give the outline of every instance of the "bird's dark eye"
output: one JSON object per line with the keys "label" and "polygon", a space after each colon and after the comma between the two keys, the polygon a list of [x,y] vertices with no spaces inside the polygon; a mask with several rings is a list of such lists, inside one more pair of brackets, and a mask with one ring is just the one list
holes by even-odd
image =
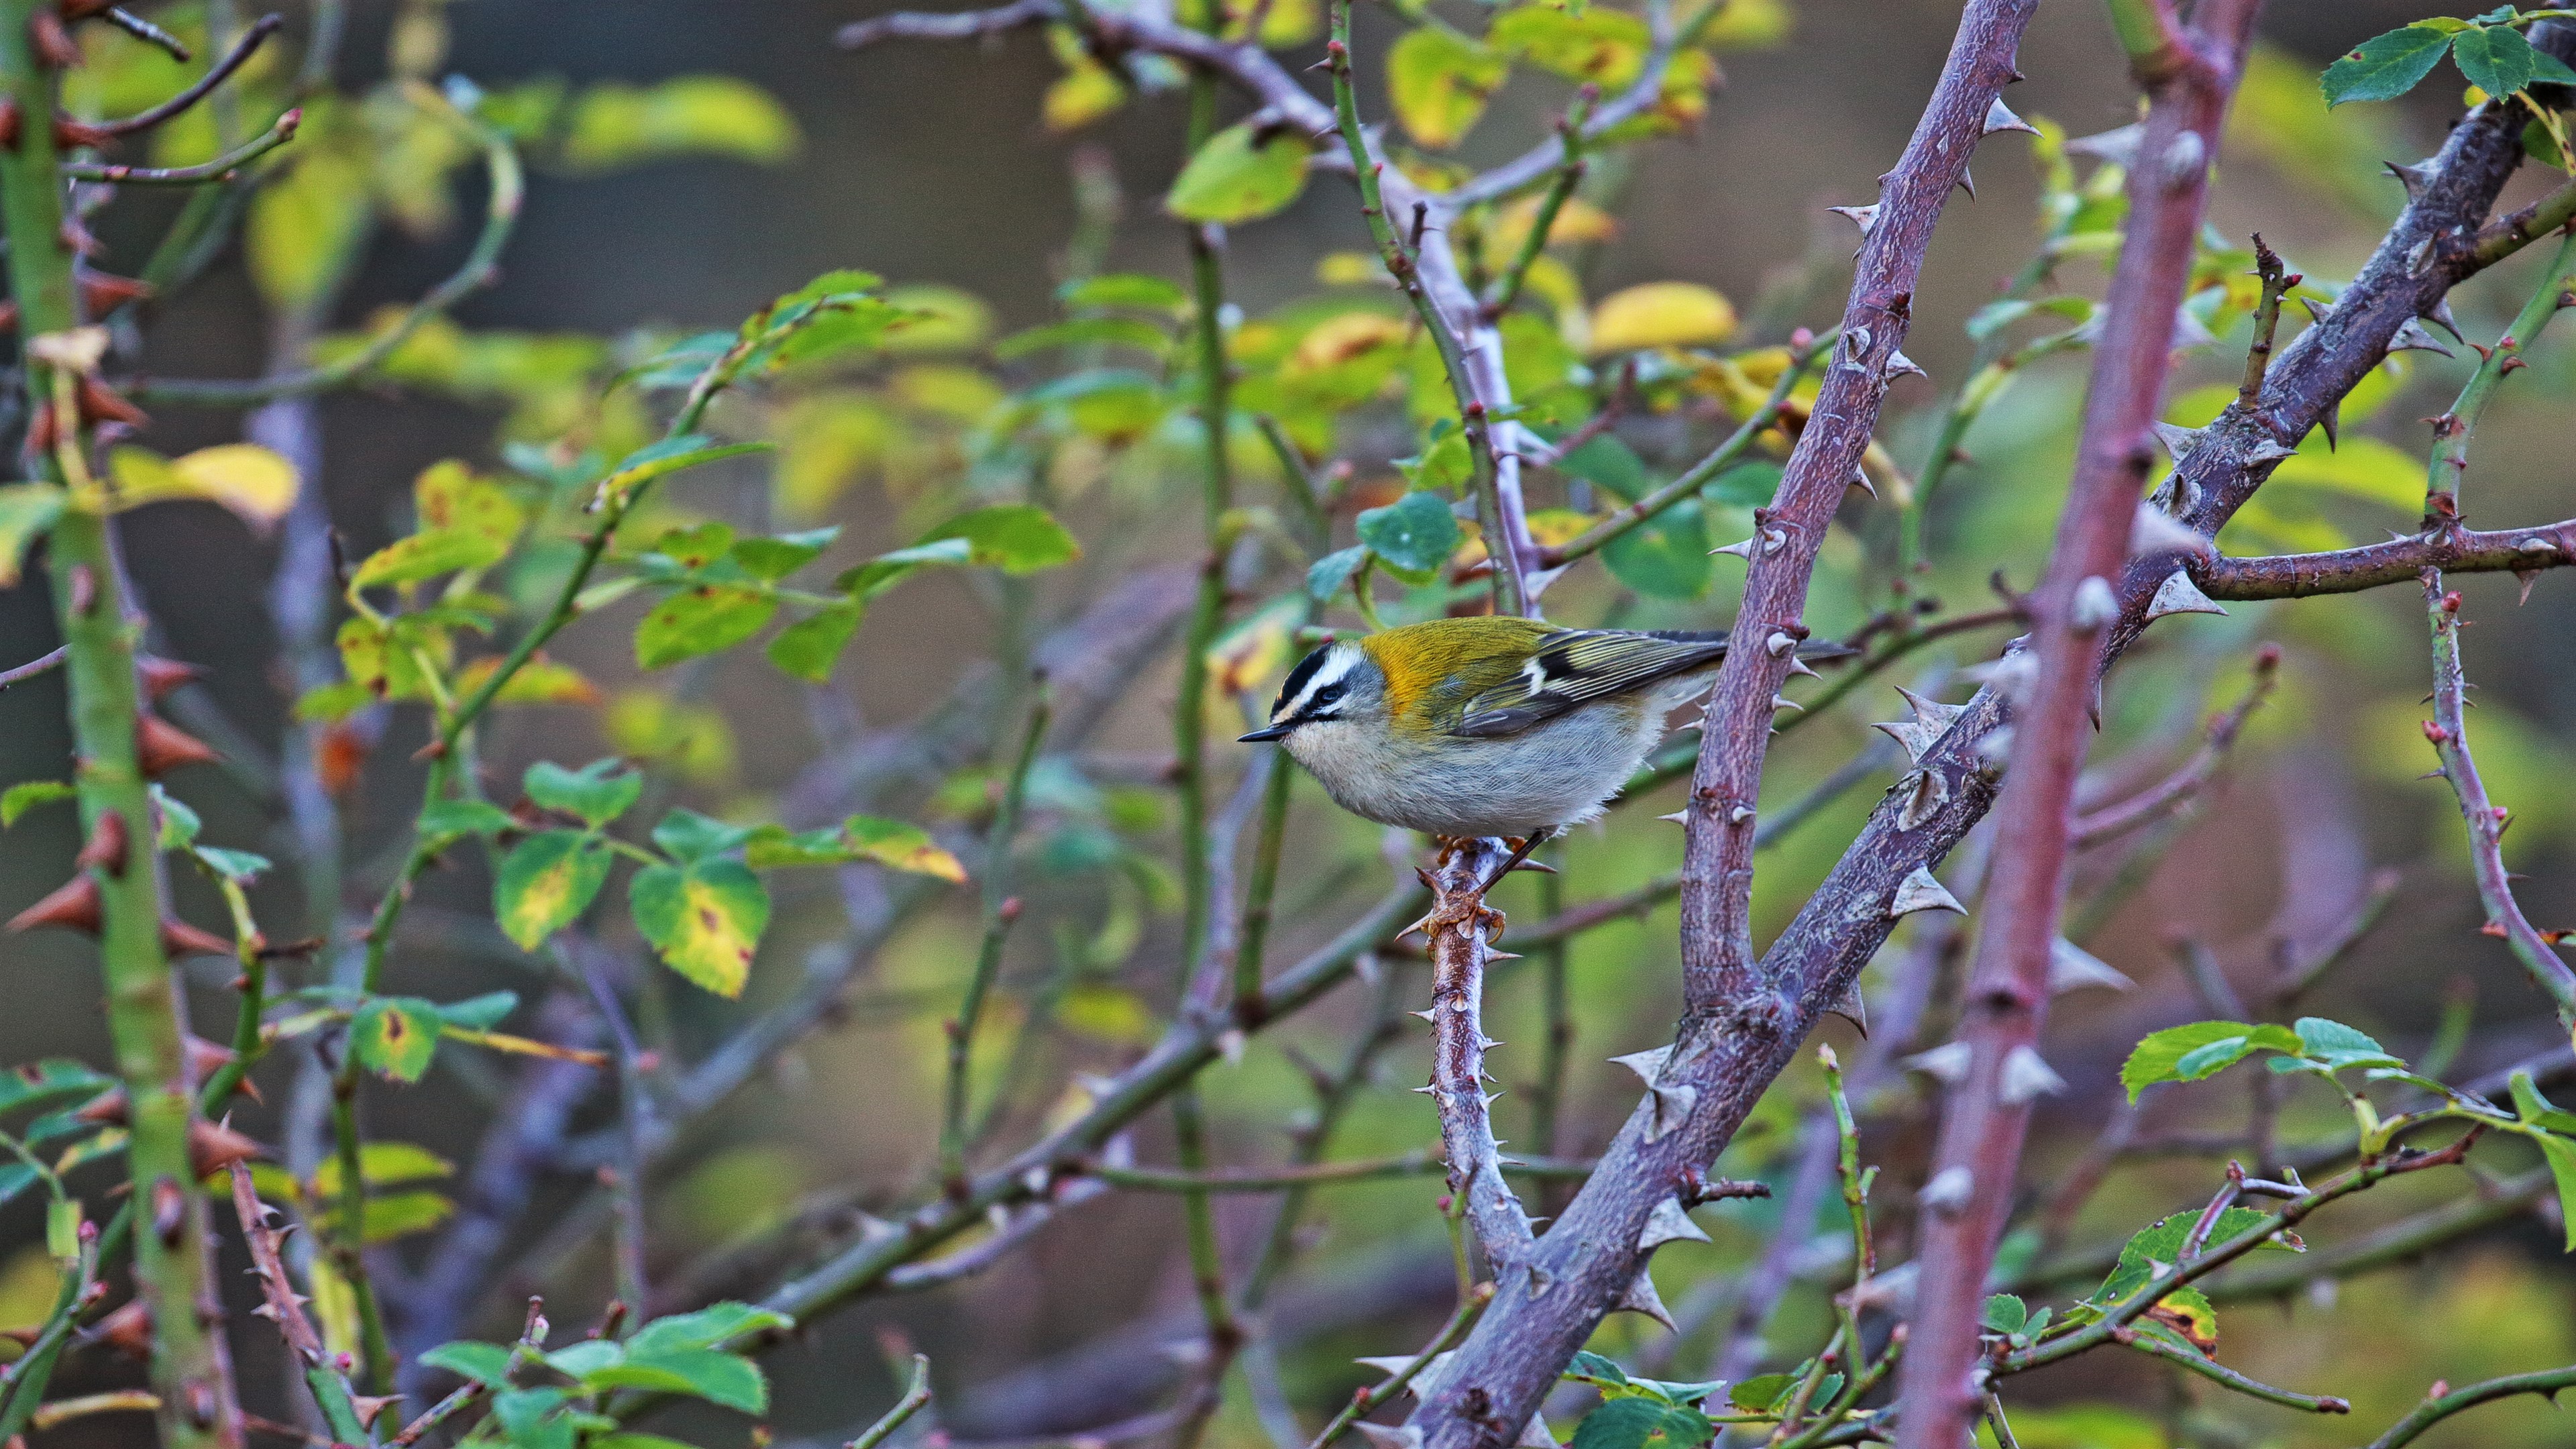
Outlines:
{"label": "bird's dark eye", "polygon": [[1318,711],[1339,701],[1345,693],[1345,686],[1337,682],[1325,686],[1317,691],[1309,703],[1309,712]]}

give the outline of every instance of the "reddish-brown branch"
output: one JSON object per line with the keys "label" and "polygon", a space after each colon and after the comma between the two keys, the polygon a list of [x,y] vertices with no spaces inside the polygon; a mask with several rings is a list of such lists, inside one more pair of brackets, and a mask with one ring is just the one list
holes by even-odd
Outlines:
{"label": "reddish-brown branch", "polygon": [[2576,563],[2576,518],[2543,525],[2490,531],[2440,530],[2339,551],[2259,557],[2213,557],[2194,562],[2192,572],[2206,596],[2220,600],[2263,600],[2354,592],[2414,581],[2427,566],[2449,572],[2515,572],[2528,578],[2540,571]]}
{"label": "reddish-brown branch", "polygon": [[[1730,651],[1703,716],[1701,750],[1687,810],[1681,918],[1686,1008],[1694,1017],[1732,1011],[1747,1029],[1767,1033],[1780,1028],[1754,967],[1750,906],[1755,813],[1776,698],[1789,675],[1796,641],[1807,637],[1803,607],[1818,551],[1868,446],[1910,322],[1911,299],[1933,228],[1949,195],[1960,183],[2002,88],[2017,76],[2013,54],[2034,6],[2027,0],[1978,0],[1966,9],[1940,81],[1898,165],[1884,175],[1835,348],[1773,505],[1754,514],[1759,538],[1732,633],[1742,646]],[[1479,1335],[1511,1317],[1506,1301]]]}
{"label": "reddish-brown branch", "polygon": [[1433,907],[1424,922],[1433,968],[1433,995],[1429,1013],[1435,1040],[1429,1093],[1437,1105],[1453,1211],[1465,1216],[1495,1273],[1526,1259],[1532,1236],[1526,1213],[1505,1181],[1488,1109],[1484,1051],[1495,1044],[1482,1034],[1482,983],[1490,954],[1489,937],[1498,919],[1482,902],[1487,879],[1506,859],[1500,842],[1492,840],[1451,841],[1422,877],[1433,893]]}
{"label": "reddish-brown branch", "polygon": [[2045,578],[2028,602],[2035,616],[2011,749],[1979,948],[1964,994],[1961,1038],[1971,1048],[1966,1076],[1947,1099],[1918,1254],[1922,1271],[1900,1383],[1899,1449],[1955,1449],[1973,1425],[1984,1391],[1971,1375],[1980,1353],[1980,1312],[1995,1247],[2012,1204],[2029,1117],[2036,1097],[2060,1084],[2038,1053],[2064,888],[2074,791],[2089,742],[2103,638],[2121,613],[2115,588],[2153,455],[2150,430],[2160,411],[2177,313],[2190,281],[2211,169],[2257,0],[2210,0],[2196,9],[2186,41],[2195,61],[2160,70],[2129,182],[2130,214],[2095,356],[2076,468]]}
{"label": "reddish-brown branch", "polygon": [[[1569,1357],[1635,1281],[1644,1252],[1636,1246],[1655,1207],[1715,1156],[1686,1124],[1734,1125],[1705,1115],[1702,1090],[1691,1084],[1713,1044],[1730,1040],[1769,1060],[1766,1082],[1795,1047],[1800,1002],[1754,972],[1748,918],[1754,803],[1778,685],[1785,680],[1817,548],[1867,445],[1908,319],[1916,276],[1941,207],[1963,176],[1999,92],[2014,77],[2013,56],[2035,0],[1975,0],[1967,6],[1943,74],[1904,155],[1887,177],[1820,395],[1765,524],[1784,535],[1777,551],[1757,551],[1735,631],[1750,646],[1731,652],[1706,719],[1684,863],[1683,942],[1689,1014],[1681,1044],[1655,1067],[1655,1084],[1619,1139],[1628,1171],[1592,1182],[1534,1250],[1533,1272],[1505,1274],[1494,1305],[1412,1420],[1429,1449],[1460,1449],[1514,1438]],[[1884,914],[1884,895],[1849,903],[1864,920]]]}
{"label": "reddish-brown branch", "polygon": [[2434,646],[2434,719],[2423,726],[2466,821],[2473,870],[2486,917],[2485,933],[2502,939],[2535,982],[2552,997],[2564,1022],[2576,1023],[2576,978],[2552,940],[2535,929],[2520,908],[2501,854],[2501,839],[2510,816],[2492,802],[2469,749],[2466,724],[2467,690],[2459,652],[2459,595],[2445,591],[2440,570],[2427,567],[2421,575]]}
{"label": "reddish-brown branch", "polygon": [[2070,843],[2081,850],[2158,819],[2185,804],[2205,789],[2251,715],[2269,696],[2276,681],[2280,655],[2277,646],[2266,646],[2256,658],[2254,683],[2239,703],[2210,720],[2200,746],[2180,768],[2143,791],[2075,818]]}

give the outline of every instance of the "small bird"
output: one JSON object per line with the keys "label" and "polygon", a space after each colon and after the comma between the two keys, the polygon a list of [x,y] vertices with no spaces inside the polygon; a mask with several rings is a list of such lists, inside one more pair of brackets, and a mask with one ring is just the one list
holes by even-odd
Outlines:
{"label": "small bird", "polygon": [[[1280,742],[1343,808],[1370,820],[1453,838],[1502,837],[1528,841],[1521,854],[1562,827],[1596,818],[1663,736],[1667,714],[1709,688],[1728,648],[1727,634],[1564,629],[1516,616],[1441,618],[1329,644],[1310,653],[1288,674],[1266,727],[1239,737],[1244,742]],[[1802,645],[1804,659],[1853,653],[1840,645]]]}

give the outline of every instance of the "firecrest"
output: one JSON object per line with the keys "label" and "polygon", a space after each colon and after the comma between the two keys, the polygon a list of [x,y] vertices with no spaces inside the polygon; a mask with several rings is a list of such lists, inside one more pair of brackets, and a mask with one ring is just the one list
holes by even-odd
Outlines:
{"label": "firecrest", "polygon": [[[1668,714],[1709,687],[1728,647],[1725,633],[1570,630],[1514,616],[1440,618],[1325,645],[1308,655],[1288,674],[1265,728],[1240,736],[1246,742],[1278,741],[1344,808],[1370,820],[1450,837],[1541,837],[1597,816],[1662,738]],[[1828,657],[1852,652],[1837,645],[1802,646],[1802,658]]]}

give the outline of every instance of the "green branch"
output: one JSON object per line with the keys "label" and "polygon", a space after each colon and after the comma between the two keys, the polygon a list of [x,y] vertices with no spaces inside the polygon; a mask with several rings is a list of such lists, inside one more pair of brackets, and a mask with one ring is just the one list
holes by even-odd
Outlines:
{"label": "green branch", "polygon": [[443,113],[484,151],[490,194],[484,222],[464,264],[358,350],[327,364],[259,379],[141,381],[132,389],[143,401],[210,406],[249,406],[327,391],[359,379],[387,359],[429,322],[448,313],[456,304],[497,277],[499,258],[517,224],[525,196],[524,168],[509,138],[442,104]]}
{"label": "green branch", "polygon": [[2488,1402],[2528,1393],[2543,1395],[2553,1401],[2559,1392],[2576,1386],[2576,1366],[2490,1379],[2429,1398],[2369,1445],[2369,1449],[2400,1449],[2443,1418]]}
{"label": "green branch", "polygon": [[[49,574],[66,657],[80,815],[90,859],[78,867],[97,894],[108,1029],[116,1068],[128,1091],[136,1285],[156,1325],[151,1382],[158,1396],[161,1443],[169,1449],[211,1449],[239,1441],[240,1426],[217,1315],[206,1201],[187,1148],[195,1107],[189,1088],[177,981],[161,941],[164,906],[153,810],[136,748],[143,709],[135,665],[136,621],[131,620],[103,500],[93,487],[74,491],[51,534]],[[0,156],[0,227],[5,227],[10,288],[29,347],[23,377],[32,413],[54,419],[55,454],[37,460],[38,476],[59,484],[81,481],[87,439],[72,409],[61,406],[76,381],[55,365],[76,346],[56,348],[54,362],[38,356],[42,339],[64,339],[79,323],[54,127],[42,122],[59,111],[58,79],[34,51],[31,27],[44,0],[0,0],[0,88],[19,116],[31,118]]]}
{"label": "green branch", "polygon": [[1495,612],[1516,615],[1527,612],[1524,583],[1511,561],[1486,406],[1473,392],[1461,343],[1420,281],[1417,251],[1386,214],[1379,178],[1381,163],[1371,153],[1358,112],[1351,57],[1351,0],[1331,0],[1327,61],[1333,77],[1334,111],[1361,199],[1363,216],[1386,268],[1412,306],[1438,354],[1458,408],[1469,451],[1477,517],[1493,562],[1491,577]]}

